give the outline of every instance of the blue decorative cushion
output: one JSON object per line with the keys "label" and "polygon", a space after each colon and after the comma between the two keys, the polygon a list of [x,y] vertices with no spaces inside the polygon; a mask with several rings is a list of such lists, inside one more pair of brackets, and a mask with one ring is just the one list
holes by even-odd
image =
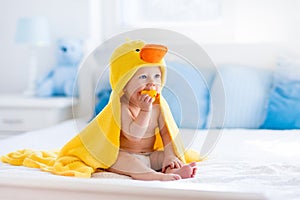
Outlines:
{"label": "blue decorative cushion", "polygon": [[93,119],[99,112],[103,111],[102,110],[107,104],[109,100],[111,91],[112,91],[109,80],[109,69],[107,69],[107,70],[103,72],[103,74],[99,79],[97,82],[97,86],[95,90],[96,103],[95,106]]}
{"label": "blue decorative cushion", "polygon": [[201,69],[201,71],[190,64],[186,62],[182,61],[174,61],[172,62],[167,62],[167,81],[162,93],[168,103],[174,118],[178,126],[182,128],[192,128],[196,129],[205,127],[206,120],[208,111],[209,99],[209,94],[208,83],[209,85],[213,75],[213,70],[205,69]]}
{"label": "blue decorative cushion", "polygon": [[103,110],[103,109],[107,104],[109,100],[111,91],[113,90],[110,89],[105,89],[103,90],[97,94],[97,103],[96,103],[94,116],[95,116]]}
{"label": "blue decorative cushion", "polygon": [[266,111],[265,108],[265,102],[267,102],[268,96],[268,92],[271,86],[271,77],[272,79],[271,71],[259,68],[237,65],[223,65],[218,67],[218,74],[216,75],[211,88],[211,103],[207,126],[207,128],[258,128],[262,122]]}
{"label": "blue decorative cushion", "polygon": [[267,107],[267,111],[264,123],[262,124],[261,128],[270,129],[300,129],[300,68],[300,64],[291,62],[285,59],[281,59],[278,64],[273,76],[273,86],[271,90],[270,97]]}

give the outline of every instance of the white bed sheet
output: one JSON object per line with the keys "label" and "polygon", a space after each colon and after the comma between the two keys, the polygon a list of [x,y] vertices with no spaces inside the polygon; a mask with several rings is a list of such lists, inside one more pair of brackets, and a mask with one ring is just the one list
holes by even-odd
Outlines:
{"label": "white bed sheet", "polygon": [[[52,183],[57,186],[58,182],[64,183],[66,181],[75,180],[81,182],[85,185],[89,183],[99,183],[133,185],[169,187],[178,188],[189,188],[210,191],[253,193],[261,193],[269,199],[275,200],[284,199],[300,199],[300,130],[294,130],[279,131],[269,130],[227,129],[221,131],[223,132],[215,148],[205,161],[198,163],[198,170],[196,178],[164,183],[157,181],[134,181],[127,177],[109,173],[98,173],[94,174],[92,179],[85,180],[73,178],[56,176],[39,170],[12,166],[0,163],[0,177],[15,177],[26,182],[26,178],[31,179],[47,179],[47,184]],[[40,130],[28,132],[21,135],[5,139],[0,141],[0,155],[2,155],[18,149],[29,148],[40,150],[56,149],[62,146],[76,134],[86,123],[82,120],[69,120],[56,126]],[[207,134],[207,130],[196,130],[181,129],[186,145],[199,150]]]}

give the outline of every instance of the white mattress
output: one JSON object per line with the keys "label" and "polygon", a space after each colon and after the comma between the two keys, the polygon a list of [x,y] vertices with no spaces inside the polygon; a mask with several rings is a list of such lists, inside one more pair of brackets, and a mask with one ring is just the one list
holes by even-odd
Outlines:
{"label": "white mattress", "polygon": [[[47,179],[47,183],[44,187],[69,187],[64,184],[66,180],[70,186],[83,188],[95,183],[102,184],[118,184],[153,187],[169,187],[181,189],[192,189],[205,191],[228,192],[235,192],[248,194],[244,199],[251,199],[249,194],[262,194],[269,199],[275,200],[284,199],[300,199],[300,130],[294,130],[278,131],[268,130],[224,129],[215,147],[205,161],[198,163],[198,170],[196,178],[179,180],[174,182],[144,181],[139,181],[131,180],[129,177],[117,175],[112,173],[102,173],[94,174],[93,179],[81,179],[57,176],[34,169],[12,166],[0,163],[0,184],[3,184],[5,177],[7,185],[13,185],[16,183],[8,181],[13,179],[23,180],[25,184],[35,184],[27,180]],[[81,120],[69,120],[56,126],[36,131],[29,132],[13,137],[2,140],[0,140],[0,155],[19,149],[28,148],[39,150],[43,150],[56,149],[61,147],[77,133],[86,123]],[[215,134],[211,131],[203,130],[195,130],[182,129],[181,132],[186,145],[200,151],[208,133]],[[75,182],[80,185],[74,186]]]}

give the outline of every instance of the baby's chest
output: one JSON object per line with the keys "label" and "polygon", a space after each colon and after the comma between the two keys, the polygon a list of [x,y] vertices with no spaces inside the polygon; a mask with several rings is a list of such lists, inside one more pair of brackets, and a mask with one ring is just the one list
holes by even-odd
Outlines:
{"label": "baby's chest", "polygon": [[148,127],[148,132],[154,132],[156,128],[159,128],[159,112],[158,112],[155,110],[153,110],[151,114],[151,116]]}

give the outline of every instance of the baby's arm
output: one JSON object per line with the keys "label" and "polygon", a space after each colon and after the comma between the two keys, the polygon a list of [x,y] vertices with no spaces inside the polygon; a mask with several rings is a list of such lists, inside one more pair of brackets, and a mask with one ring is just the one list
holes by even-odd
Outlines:
{"label": "baby's arm", "polygon": [[176,168],[180,168],[184,165],[182,161],[177,157],[174,151],[172,142],[170,136],[170,135],[163,119],[162,114],[161,114],[159,118],[159,122],[160,134],[162,138],[164,146],[164,159],[162,168],[162,172],[165,172],[166,168],[170,167],[171,169]]}
{"label": "baby's arm", "polygon": [[134,140],[138,140],[144,137],[145,134],[148,128],[151,116],[152,108],[152,103],[153,101],[151,97],[146,94],[142,94],[144,95],[140,95],[139,101],[139,105],[140,109],[135,117],[131,111],[130,110],[128,104],[122,104],[121,121],[122,131],[125,132],[127,137]]}

